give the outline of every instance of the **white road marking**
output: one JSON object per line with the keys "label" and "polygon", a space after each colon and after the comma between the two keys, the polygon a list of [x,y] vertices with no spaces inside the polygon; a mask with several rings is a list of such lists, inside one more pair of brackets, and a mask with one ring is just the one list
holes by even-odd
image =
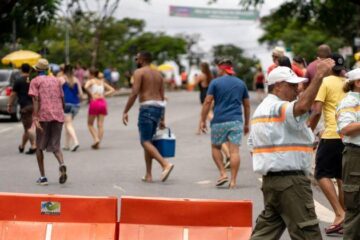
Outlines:
{"label": "white road marking", "polygon": [[[335,215],[331,210],[324,206],[320,203],[314,199],[315,209],[315,211],[319,220],[323,222],[330,223],[332,223],[334,218],[335,218]],[[258,178],[259,181],[262,182],[262,178]]]}
{"label": "white road marking", "polygon": [[126,191],[121,187],[115,184],[114,183],[113,188],[121,191],[124,193],[126,193]]}
{"label": "white road marking", "polygon": [[13,127],[10,127],[2,129],[1,128],[0,133],[3,133],[9,131],[13,129]]}
{"label": "white road marking", "polygon": [[53,225],[51,224],[47,224],[46,227],[46,233],[45,240],[51,240],[52,236],[52,229]]}
{"label": "white road marking", "polygon": [[212,182],[209,180],[202,180],[204,181],[200,181],[196,182],[196,184],[205,185],[205,184],[209,184]]}

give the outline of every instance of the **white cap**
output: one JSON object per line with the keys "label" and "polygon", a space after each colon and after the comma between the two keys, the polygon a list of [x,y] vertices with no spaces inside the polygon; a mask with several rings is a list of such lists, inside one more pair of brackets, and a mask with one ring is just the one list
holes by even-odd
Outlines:
{"label": "white cap", "polygon": [[356,68],[356,69],[350,71],[346,73],[346,75],[347,81],[351,81],[360,80],[360,68]]}
{"label": "white cap", "polygon": [[293,70],[288,67],[282,66],[278,66],[270,72],[267,78],[267,83],[268,85],[272,85],[276,83],[285,81],[291,83],[295,84],[307,81],[309,79],[305,78],[299,77],[293,72]]}

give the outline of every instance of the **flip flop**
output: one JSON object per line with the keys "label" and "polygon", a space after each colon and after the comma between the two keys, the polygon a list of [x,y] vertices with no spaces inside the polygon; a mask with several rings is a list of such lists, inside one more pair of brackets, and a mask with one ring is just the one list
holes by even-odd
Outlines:
{"label": "flip flop", "polygon": [[224,178],[221,178],[217,180],[216,185],[218,187],[223,185],[228,182],[228,177]]}
{"label": "flip flop", "polygon": [[161,181],[164,182],[166,181],[174,167],[174,164],[170,164],[172,165],[167,169],[165,169],[162,173]]}
{"label": "flip flop", "polygon": [[329,227],[325,228],[325,232],[327,235],[332,234],[342,234],[343,230],[343,221],[338,224],[331,224]]}
{"label": "flip flop", "polygon": [[65,183],[67,179],[67,175],[66,172],[67,170],[65,165],[61,165],[59,168],[60,175],[59,179],[59,183],[62,184],[64,184]]}

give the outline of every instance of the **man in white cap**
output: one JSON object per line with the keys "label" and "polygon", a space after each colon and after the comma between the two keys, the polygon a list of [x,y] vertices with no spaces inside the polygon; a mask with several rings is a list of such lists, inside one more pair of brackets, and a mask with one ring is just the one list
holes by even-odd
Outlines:
{"label": "man in white cap", "polygon": [[265,208],[258,218],[251,239],[255,240],[272,239],[279,239],[287,227],[292,239],[322,239],[315,211],[310,181],[307,176],[310,170],[313,151],[314,136],[306,124],[308,114],[324,76],[328,75],[334,63],[330,58],[319,62],[316,76],[307,89],[298,98],[298,84],[306,80],[297,76],[290,68],[278,66],[268,76],[269,94],[258,107],[255,111],[251,122],[252,126],[248,143],[252,154],[254,171],[263,175],[262,188]]}
{"label": "man in white cap", "polygon": [[340,103],[336,110],[338,132],[342,134],[343,136],[342,140],[345,145],[345,148],[343,152],[342,163],[342,170],[343,186],[345,209],[346,208],[344,226],[344,239],[360,239],[360,202],[359,200],[360,194],[360,116],[360,67],[351,71],[346,74],[347,80],[343,90],[347,93],[345,97]]}
{"label": "man in white cap", "polygon": [[37,180],[37,184],[42,185],[47,185],[48,181],[45,175],[44,162],[44,156],[43,151],[53,152],[59,163],[59,173],[60,171],[59,183],[63,184],[67,181],[66,167],[64,163],[63,156],[60,146],[61,135],[64,118],[64,97],[61,83],[56,77],[48,75],[49,65],[48,61],[45,59],[39,59],[37,64],[34,67],[38,74],[39,75],[30,81],[29,94],[33,99],[33,105],[34,109],[33,114],[33,121],[36,127],[36,143],[37,147],[36,154],[41,177]]}

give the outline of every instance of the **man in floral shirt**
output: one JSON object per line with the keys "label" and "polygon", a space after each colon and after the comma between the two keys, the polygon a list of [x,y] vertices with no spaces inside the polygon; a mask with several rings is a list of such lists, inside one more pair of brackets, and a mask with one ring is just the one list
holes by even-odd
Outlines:
{"label": "man in floral shirt", "polygon": [[47,185],[48,181],[45,175],[43,151],[53,152],[60,165],[59,170],[60,174],[59,183],[62,184],[67,181],[66,167],[63,160],[63,155],[60,148],[61,133],[64,120],[64,116],[63,93],[60,81],[55,77],[48,75],[49,64],[46,59],[40,59],[34,68],[38,72],[38,76],[31,81],[29,90],[29,94],[33,99],[34,110],[33,117],[33,121],[36,127],[36,139],[37,149],[36,154],[41,176],[37,181],[38,184],[43,185]]}

